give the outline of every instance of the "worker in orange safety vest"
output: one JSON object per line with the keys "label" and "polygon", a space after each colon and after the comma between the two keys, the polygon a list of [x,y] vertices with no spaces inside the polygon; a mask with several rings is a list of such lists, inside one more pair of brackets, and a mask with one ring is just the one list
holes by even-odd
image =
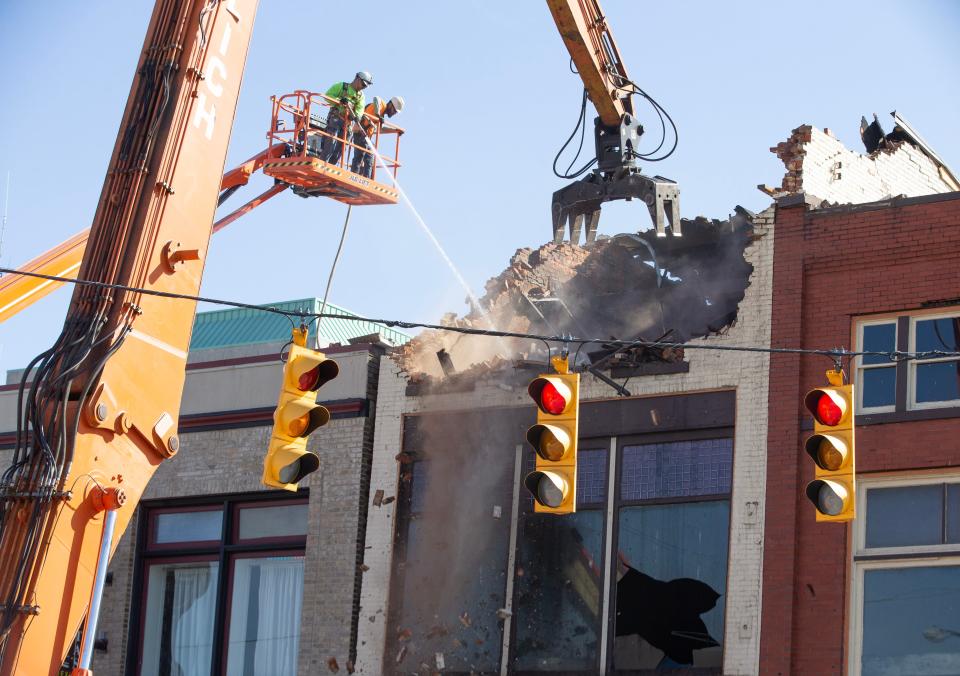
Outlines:
{"label": "worker in orange safety vest", "polygon": [[355,145],[351,168],[352,172],[369,178],[372,173],[374,155],[367,145],[367,139],[372,137],[378,127],[386,117],[392,117],[401,111],[404,106],[404,99],[399,96],[394,96],[387,103],[378,97],[374,97],[371,103],[366,106],[358,128],[356,126],[352,142]]}

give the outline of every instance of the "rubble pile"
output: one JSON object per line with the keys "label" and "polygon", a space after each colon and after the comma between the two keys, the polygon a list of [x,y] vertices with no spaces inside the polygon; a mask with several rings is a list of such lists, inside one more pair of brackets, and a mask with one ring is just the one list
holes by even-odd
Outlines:
{"label": "rubble pile", "polygon": [[[564,335],[601,339],[681,342],[721,331],[733,322],[753,268],[743,257],[752,236],[752,214],[739,207],[729,220],[684,219],[681,237],[658,238],[653,232],[617,235],[584,246],[549,243],[537,249],[518,249],[505,269],[487,282],[478,306],[462,317],[447,313],[441,322],[444,326],[488,329],[551,336]],[[470,383],[485,372],[504,371],[526,360],[545,361],[544,342],[532,339],[498,339],[436,330],[426,331],[395,351],[395,358],[414,383],[429,384],[444,381],[444,389],[456,388],[457,382]],[[635,349],[616,358],[618,364],[656,360],[677,361],[683,352]],[[581,355],[585,365],[588,352],[601,348],[588,346]]]}

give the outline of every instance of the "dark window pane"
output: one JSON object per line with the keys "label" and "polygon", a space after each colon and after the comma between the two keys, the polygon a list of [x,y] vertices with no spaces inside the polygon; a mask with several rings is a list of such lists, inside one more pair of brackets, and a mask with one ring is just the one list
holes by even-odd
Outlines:
{"label": "dark window pane", "polygon": [[156,530],[154,540],[155,544],[165,544],[185,542],[212,541],[220,541],[222,536],[222,510],[208,510],[204,511],[159,513],[156,517]]}
{"label": "dark window pane", "polygon": [[931,320],[916,321],[916,351],[936,350],[947,351],[957,351],[960,317],[954,317]]}
{"label": "dark window pane", "polygon": [[934,363],[918,363],[916,369],[916,399],[917,403],[926,402],[947,401],[960,399],[960,360]]}
{"label": "dark window pane", "polygon": [[960,674],[960,633],[958,623],[960,616],[960,566],[943,566],[872,570],[864,571],[863,642],[861,661],[863,676],[876,676],[894,674]]}
{"label": "dark window pane", "polygon": [[896,367],[885,367],[883,368],[864,369],[861,371],[862,377],[862,404],[864,408],[887,406],[895,405]]}
{"label": "dark window pane", "polygon": [[143,653],[141,675],[146,676],[159,676],[167,674],[209,674],[211,666],[218,571],[218,564],[214,562],[152,564],[147,571],[147,592],[143,631]]}
{"label": "dark window pane", "polygon": [[619,548],[614,657],[615,668],[623,670],[679,668],[686,665],[720,668],[722,661],[722,643],[724,632],[724,599],[727,570],[729,503],[725,500],[627,507],[619,513]]}
{"label": "dark window pane", "polygon": [[[864,351],[891,352],[896,349],[896,323],[892,322],[883,324],[869,325],[863,327],[863,344],[860,348]],[[862,364],[870,364],[889,363],[889,357],[879,356],[863,355]]]}
{"label": "dark window pane", "polygon": [[606,484],[608,475],[607,468],[607,449],[579,449],[577,456],[577,506],[603,506],[606,501]]}
{"label": "dark window pane", "polygon": [[428,490],[429,463],[425,462],[417,462],[410,465],[412,474],[411,479],[410,496],[410,511],[415,514],[423,511]]}
{"label": "dark window pane", "polygon": [[602,573],[603,512],[598,511],[584,511],[558,518],[554,516],[526,513],[522,516],[518,536],[516,587],[516,604],[514,608],[515,642],[511,652],[514,670],[554,673],[563,670],[582,670],[592,674],[599,662],[599,649]]}
{"label": "dark window pane", "polygon": [[946,534],[946,541],[949,543],[960,543],[960,484],[947,484],[947,500],[946,519],[947,523]]}
{"label": "dark window pane", "polygon": [[270,538],[305,536],[307,531],[307,504],[295,504],[260,507],[245,507],[240,509],[238,535],[240,540]]}
{"label": "dark window pane", "polygon": [[630,501],[670,497],[682,497],[730,493],[732,471],[732,438],[716,439],[663,443],[624,447],[623,452],[621,487],[621,499]]}
{"label": "dark window pane", "polygon": [[941,544],[943,521],[943,484],[869,489],[867,495],[866,547],[870,548]]}

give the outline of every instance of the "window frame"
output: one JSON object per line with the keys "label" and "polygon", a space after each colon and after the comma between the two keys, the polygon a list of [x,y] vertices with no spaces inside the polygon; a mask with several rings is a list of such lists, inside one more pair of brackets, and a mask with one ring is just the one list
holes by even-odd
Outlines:
{"label": "window frame", "polygon": [[[731,546],[734,478],[736,474],[736,447],[735,425],[657,433],[645,433],[616,436],[616,466],[613,491],[612,512],[606,517],[612,521],[611,536],[611,561],[605,562],[607,575],[612,575],[610,588],[607,641],[607,659],[603,673],[628,675],[633,672],[626,670],[616,670],[614,666],[616,611],[616,581],[620,534],[620,513],[623,508],[640,506],[724,501],[728,503],[731,518],[728,518],[727,541],[727,563],[725,577],[725,597],[730,584],[730,570],[729,561]],[[687,441],[701,441],[715,439],[731,439],[731,482],[730,491],[726,493],[691,496],[687,497],[655,498],[640,500],[622,500],[621,493],[624,448],[634,446]],[[723,634],[720,638],[721,644],[721,667],[715,670],[709,667],[693,667],[686,671],[692,674],[721,674],[726,654],[728,621],[731,608],[725,601],[724,610]]]}
{"label": "window frame", "polygon": [[852,555],[849,560],[850,574],[848,656],[847,673],[851,676],[860,676],[863,644],[863,595],[865,572],[873,570],[896,569],[923,567],[960,566],[960,543],[896,547],[870,548],[865,547],[867,520],[869,516],[869,502],[866,498],[868,490],[875,488],[887,488],[947,484],[960,484],[960,470],[953,471],[906,475],[885,475],[857,478],[856,499],[862,506],[860,516],[854,520],[851,536],[852,540]]}
{"label": "window frame", "polygon": [[[578,496],[577,512],[598,512],[601,516],[600,557],[596,564],[601,573],[600,584],[598,622],[595,627],[598,644],[597,653],[594,667],[600,667],[601,652],[599,644],[602,639],[604,623],[610,626],[613,608],[608,606],[610,613],[605,619],[603,615],[604,603],[604,577],[610,574],[610,562],[606,560],[608,548],[608,532],[615,543],[616,534],[610,531],[609,523],[611,516],[609,509],[611,502],[610,470],[611,460],[611,440],[617,437],[599,436],[586,437],[580,436],[577,442],[577,450],[604,451],[604,472],[607,483],[603,501],[580,505]],[[515,498],[519,501],[516,526],[518,537],[513,556],[519,560],[521,522],[525,517],[534,513],[534,499],[523,483],[523,479],[530,466],[534,464],[532,448],[526,443],[522,451],[520,482],[513,487]],[[566,674],[573,676],[581,676],[592,672],[580,670],[547,672],[518,669],[514,667],[518,622],[511,622],[506,661],[508,674],[512,676],[545,676],[549,673]],[[521,585],[514,580],[511,607],[515,614],[518,607]],[[615,583],[610,588],[615,595]]]}
{"label": "window frame", "polygon": [[[291,555],[296,552],[305,557],[308,533],[302,537],[277,539],[271,538],[239,541],[239,508],[252,506],[309,505],[309,491],[303,489],[294,494],[284,491],[271,491],[213,496],[201,496],[142,501],[138,508],[138,526],[132,588],[136,590],[132,597],[129,617],[138,619],[129,623],[124,673],[141,673],[144,653],[144,633],[147,605],[147,577],[150,566],[160,563],[175,563],[197,561],[212,561],[218,563],[218,570],[211,664],[211,674],[224,674],[228,634],[226,630],[230,586],[232,582],[232,561],[239,556]],[[221,538],[217,541],[195,541],[158,544],[154,543],[156,514],[222,510]]]}
{"label": "window frame", "polygon": [[[187,506],[181,506],[153,509],[149,511],[147,522],[147,536],[146,547],[150,552],[167,551],[177,551],[185,549],[200,549],[210,547],[215,547],[225,538],[224,527],[226,520],[222,504],[209,505],[193,507]],[[158,519],[161,515],[206,512],[212,512],[218,510],[221,514],[221,529],[220,538],[213,540],[189,540],[164,543],[158,543],[156,539],[158,528]]]}
{"label": "window frame", "polygon": [[[864,407],[863,402],[864,387],[856,387],[856,413],[870,414],[875,413],[889,413],[897,411],[897,381],[900,376],[897,366],[897,362],[878,364],[863,364],[863,356],[857,356],[855,360],[856,382],[862,384],[864,371],[882,368],[892,368],[895,374],[894,389],[894,404],[887,406]],[[856,322],[856,343],[858,351],[864,344],[864,329],[869,326],[878,326],[888,324],[894,324],[894,350],[897,349],[900,332],[900,323],[895,315]]]}
{"label": "window frame", "polygon": [[[960,399],[945,401],[919,403],[915,401],[917,363],[913,360],[903,360],[895,362],[896,377],[894,406],[864,408],[862,404],[863,390],[863,370],[876,365],[863,365],[861,356],[856,356],[853,362],[853,382],[857,387],[856,415],[860,416],[857,422],[864,425],[919,420],[960,417]],[[850,329],[851,340],[858,350],[863,348],[863,327],[894,322],[896,326],[896,351],[912,351],[916,344],[916,324],[920,321],[960,316],[960,306],[952,306],[932,307],[870,315],[853,316]],[[920,361],[920,363],[934,363],[938,361],[960,360],[956,358],[947,357]]]}
{"label": "window frame", "polygon": [[[224,574],[226,588],[225,593],[226,604],[223,608],[222,619],[222,638],[220,648],[220,664],[221,672],[227,668],[229,655],[230,641],[230,627],[233,607],[232,607],[235,578],[235,562],[242,559],[280,557],[299,557],[306,563],[304,549],[285,549],[235,552],[228,554]],[[218,603],[218,613],[220,608]]]}
{"label": "window frame", "polygon": [[[730,511],[726,540],[728,545],[725,587],[729,589],[735,572],[730,569],[730,557],[735,547],[731,539],[737,471],[736,390],[723,387],[698,391],[589,400],[581,402],[578,449],[607,447],[607,490],[604,503],[579,507],[577,511],[598,510],[604,514],[602,548],[603,583],[600,642],[595,664],[597,673],[611,671],[615,639],[617,552],[621,450],[623,446],[629,445],[725,438],[730,439],[733,460],[730,493],[693,496],[693,501],[728,500]],[[447,416],[478,411],[471,407],[433,412],[418,411],[401,416],[402,435],[397,482],[397,498],[392,530],[393,551],[383,656],[385,669],[393,674],[392,630],[396,628],[403,603],[402,593],[407,555],[407,531],[411,521],[412,463],[418,461],[419,443],[414,431],[420,417],[435,415]],[[533,407],[510,405],[478,409],[485,415],[501,415],[502,419],[518,426],[514,480],[510,485],[516,513],[511,529],[517,534],[528,494],[523,484],[525,460],[532,451],[522,440],[522,430],[535,422]],[[509,636],[501,642],[500,667],[513,676],[542,676],[545,672],[520,671],[514,668],[513,655],[516,645],[516,615],[505,620],[510,625]],[[511,610],[517,607],[518,586],[514,564],[518,554],[519,538],[510,537],[515,546],[509,551],[504,573],[511,578],[506,584]],[[724,612],[721,665],[726,658],[727,638],[731,636],[735,625],[730,622],[731,607],[726,604]],[[722,673],[722,667],[703,667],[695,673],[703,675]],[[575,676],[589,672],[549,672]],[[679,497],[665,502],[679,503],[687,500]]]}
{"label": "window frame", "polygon": [[[950,362],[960,362],[960,357],[937,357],[932,359],[910,360],[907,365],[907,391],[907,410],[922,410],[939,409],[960,407],[960,398],[930,402],[917,402],[916,398],[917,384],[917,365]],[[960,309],[954,312],[913,315],[909,315],[909,351],[916,352],[916,335],[918,322],[950,318],[960,317]]]}

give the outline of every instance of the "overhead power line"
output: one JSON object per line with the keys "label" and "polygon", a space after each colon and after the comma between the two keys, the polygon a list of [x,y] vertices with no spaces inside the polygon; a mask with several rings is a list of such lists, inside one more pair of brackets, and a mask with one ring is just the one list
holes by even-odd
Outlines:
{"label": "overhead power line", "polygon": [[624,340],[604,338],[587,338],[568,335],[546,335],[470,327],[441,325],[392,319],[375,318],[337,313],[317,313],[283,310],[275,307],[215,298],[174,293],[109,283],[67,278],[0,267],[0,273],[20,275],[54,281],[143,294],[167,298],[192,301],[255,310],[284,316],[290,319],[336,319],[380,324],[392,328],[414,329],[421,328],[484,337],[529,339],[551,343],[582,345],[595,344],[611,347],[630,348],[636,347],[698,349],[720,351],[824,356],[835,360],[864,356],[886,357],[891,361],[960,357],[960,351],[934,350],[915,352],[895,350],[891,351],[832,349],[819,349],[690,343],[668,341]]}

